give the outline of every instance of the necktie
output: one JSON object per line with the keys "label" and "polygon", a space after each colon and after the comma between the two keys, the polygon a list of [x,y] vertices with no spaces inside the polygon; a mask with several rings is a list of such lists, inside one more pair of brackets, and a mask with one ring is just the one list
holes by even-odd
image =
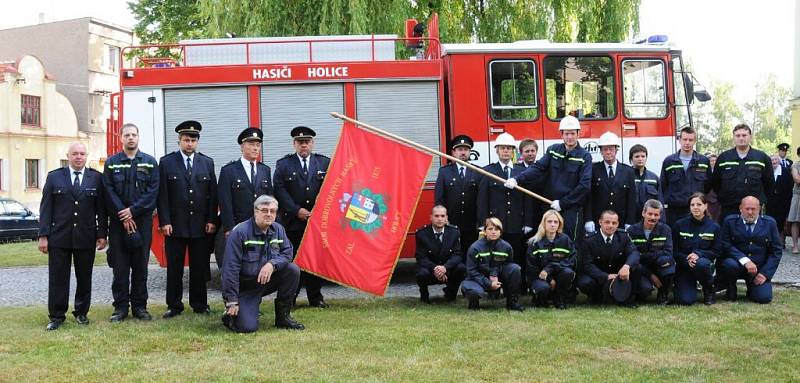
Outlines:
{"label": "necktie", "polygon": [[250,178],[251,184],[255,185],[255,175],[256,175],[255,171],[255,167],[254,162],[251,161],[250,164]]}
{"label": "necktie", "polygon": [[747,228],[748,234],[752,234],[753,230],[753,225],[754,224],[751,223],[747,224]]}
{"label": "necktie", "polygon": [[610,164],[608,167],[608,174],[609,178],[613,178],[614,177],[614,173],[613,168]]}
{"label": "necktie", "polygon": [[436,239],[440,242],[442,242],[442,234],[444,233],[440,232],[435,232]]}
{"label": "necktie", "polygon": [[304,158],[302,159],[303,173],[306,174],[307,174],[307,162],[306,158]]}
{"label": "necktie", "polygon": [[611,244],[611,241],[612,237],[608,236],[610,237],[606,237],[606,244],[609,245]]}
{"label": "necktie", "polygon": [[464,168],[465,167],[459,167],[459,173],[462,180],[465,177]]}
{"label": "necktie", "polygon": [[80,187],[80,176],[81,172],[77,171],[75,171],[74,174],[75,176],[73,184],[73,188],[76,192],[79,191]]}
{"label": "necktie", "polygon": [[505,169],[506,176],[507,178],[511,178],[511,168],[509,166],[505,166],[504,171]]}
{"label": "necktie", "polygon": [[189,175],[190,177],[192,173],[192,167],[191,158],[189,157],[187,157],[186,161],[186,165],[187,171]]}

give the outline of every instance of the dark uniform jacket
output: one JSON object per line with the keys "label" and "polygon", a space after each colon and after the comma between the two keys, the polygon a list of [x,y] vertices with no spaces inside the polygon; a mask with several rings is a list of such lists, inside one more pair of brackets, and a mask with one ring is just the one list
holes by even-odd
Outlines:
{"label": "dark uniform jacket", "polygon": [[48,236],[48,246],[70,249],[91,249],[95,247],[96,240],[100,238],[106,238],[108,221],[106,211],[104,192],[102,181],[102,174],[95,170],[85,167],[82,174],[83,178],[80,186],[80,190],[76,192],[73,187],[73,177],[69,166],[51,171],[47,176],[40,205],[39,230],[39,236]]}
{"label": "dark uniform jacket", "polygon": [[602,212],[606,210],[613,210],[618,214],[620,226],[624,224],[633,225],[641,215],[637,214],[636,207],[637,201],[634,168],[617,161],[614,177],[610,179],[607,172],[607,164],[602,161],[592,165],[592,178],[591,195],[587,200],[584,216],[586,220],[598,221]]}
{"label": "dark uniform jacket", "polygon": [[270,167],[260,162],[255,161],[256,173],[255,182],[251,183],[248,176],[250,169],[244,169],[241,158],[230,162],[221,168],[218,184],[218,193],[220,217],[224,232],[230,231],[235,225],[248,219],[253,216],[253,204],[256,198],[261,195],[273,195],[272,176]]}
{"label": "dark uniform jacket", "polygon": [[285,268],[292,262],[293,254],[293,247],[286,235],[284,227],[276,222],[269,227],[266,233],[261,232],[252,217],[234,227],[231,231],[227,240],[222,270],[222,287],[223,297],[226,302],[238,302],[239,292],[243,290],[248,290],[256,287],[258,274],[263,266],[268,262],[273,264],[275,271],[279,271]]}
{"label": "dark uniform jacket", "polygon": [[694,151],[690,162],[686,171],[679,156],[680,152],[675,153],[665,158],[662,164],[660,180],[662,201],[668,207],[688,207],[690,196],[696,192],[708,192],[711,186],[712,172],[708,158]]}
{"label": "dark uniform jacket", "polygon": [[118,222],[117,212],[130,206],[134,219],[145,218],[150,218],[156,207],[159,185],[159,173],[157,161],[148,154],[138,151],[132,160],[123,151],[111,156],[105,163],[103,175],[103,181],[107,199],[108,213],[112,220]]}
{"label": "dark uniform jacket", "polygon": [[606,280],[609,274],[616,274],[622,266],[627,264],[631,269],[639,265],[639,253],[629,236],[625,231],[619,230],[614,233],[610,244],[606,244],[602,233],[599,229],[598,231],[584,240],[580,252],[580,258],[581,272],[596,280]]}
{"label": "dark uniform jacket", "polygon": [[417,266],[432,272],[436,266],[442,265],[448,270],[454,269],[457,265],[464,262],[461,252],[460,237],[460,231],[456,226],[448,224],[444,226],[444,231],[441,243],[435,236],[431,225],[426,225],[417,230],[415,234],[416,246],[415,254]]}
{"label": "dark uniform jacket", "polygon": [[[786,221],[790,207],[793,193],[794,182],[791,173],[791,169],[787,167],[782,167],[781,173],[776,179],[773,174],[774,184],[773,190],[769,195],[766,202],[766,213],[772,217],[780,224]],[[782,231],[782,226],[778,228]]]}
{"label": "dark uniform jacket", "polygon": [[717,159],[712,177],[712,186],[716,192],[721,206],[731,208],[738,206],[742,198],[749,196],[755,196],[762,204],[766,202],[766,197],[772,193],[773,187],[773,172],[770,158],[763,152],[751,147],[744,159],[740,159],[735,148],[722,152]]}
{"label": "dark uniform jacket", "polygon": [[158,209],[159,225],[173,225],[172,236],[179,238],[201,238],[206,236],[205,227],[207,223],[216,224],[217,206],[217,196],[214,160],[200,153],[195,153],[192,158],[192,172],[190,177],[182,155],[179,150],[162,157],[159,162],[159,188]]}
{"label": "dark uniform jacket", "polygon": [[[633,243],[640,255],[640,264],[644,264],[652,266],[658,266],[657,261],[659,257],[665,256],[673,259],[673,241],[670,227],[664,223],[658,222],[651,232],[648,239],[645,235],[643,223],[639,222],[631,226],[626,230]],[[653,270],[647,267],[642,267],[642,275],[649,277]],[[669,263],[674,265],[674,261]]]}
{"label": "dark uniform jacket", "polygon": [[501,239],[494,241],[489,241],[485,238],[481,238],[474,243],[470,247],[467,254],[466,265],[467,274],[466,278],[479,284],[484,290],[488,290],[491,284],[489,276],[499,276],[503,268],[508,264],[513,262],[513,249],[509,243]]}
{"label": "dark uniform jacket", "polygon": [[539,273],[543,270],[548,273],[548,277],[557,271],[561,271],[565,268],[569,268],[576,272],[577,262],[577,255],[575,247],[569,237],[562,233],[558,233],[552,242],[546,237],[528,246],[527,253],[527,280],[532,281],[538,279]]}
{"label": "dark uniform jacket", "polygon": [[552,200],[558,200],[562,210],[567,210],[575,208],[583,208],[591,189],[592,173],[592,162],[591,155],[578,144],[575,148],[568,152],[564,144],[560,143],[549,146],[542,157],[518,176],[516,178],[519,184],[533,183],[542,185],[543,196]]}
{"label": "dark uniform jacket", "polygon": [[707,216],[699,221],[692,216],[682,218],[675,222],[673,227],[674,249],[674,258],[685,263],[686,258],[689,254],[694,253],[703,258],[713,261],[720,256],[722,247],[720,229],[719,225]]}
{"label": "dark uniform jacket", "polygon": [[634,179],[636,187],[636,192],[637,200],[635,212],[642,212],[645,201],[652,199],[661,201],[662,200],[659,189],[659,179],[657,175],[651,171],[650,171],[645,168],[645,172],[641,174],[638,170],[634,169]]}
{"label": "dark uniform jacket", "polygon": [[462,230],[475,230],[479,225],[477,219],[477,200],[478,188],[481,176],[472,170],[465,168],[465,175],[463,180],[459,175],[457,164],[453,163],[440,168],[435,187],[435,204],[447,207],[449,222],[457,226]]}
{"label": "dark uniform jacket", "polygon": [[730,257],[740,261],[746,257],[756,264],[759,272],[771,280],[780,262],[783,249],[774,219],[768,216],[759,216],[750,235],[744,222],[740,215],[732,214],[725,218],[721,228],[722,250],[722,257]]}
{"label": "dark uniform jacket", "polygon": [[[523,196],[521,192],[505,188],[502,182],[497,181],[488,177],[481,177],[478,192],[478,225],[482,227],[487,217],[496,217],[500,219],[503,224],[503,232],[513,234],[521,233],[525,218],[524,213],[525,213]],[[483,169],[504,179],[507,178],[503,168],[500,163],[493,163],[484,167]],[[511,173],[512,177],[518,176],[522,170],[520,167],[515,167],[513,163],[509,161],[508,165],[512,168]]]}
{"label": "dark uniform jacket", "polygon": [[278,200],[281,213],[280,220],[288,231],[300,231],[304,230],[306,222],[296,217],[300,207],[312,211],[316,198],[326,175],[330,159],[324,155],[313,153],[309,156],[308,173],[303,175],[302,164],[296,153],[291,153],[277,161],[274,177],[275,196]]}

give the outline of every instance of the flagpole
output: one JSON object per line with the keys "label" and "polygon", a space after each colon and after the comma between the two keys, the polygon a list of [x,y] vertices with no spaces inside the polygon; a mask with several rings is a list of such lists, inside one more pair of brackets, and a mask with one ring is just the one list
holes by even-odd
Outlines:
{"label": "flagpole", "polygon": [[[386,131],[370,125],[351,118],[336,112],[329,112],[334,117],[352,123],[384,136],[411,146],[423,151],[445,158],[451,161],[456,162],[478,173],[502,183],[504,183],[506,180],[496,175],[486,171],[481,168],[444,153]],[[516,185],[515,189],[521,192],[539,200],[549,205],[552,204],[552,201],[540,195]]]}

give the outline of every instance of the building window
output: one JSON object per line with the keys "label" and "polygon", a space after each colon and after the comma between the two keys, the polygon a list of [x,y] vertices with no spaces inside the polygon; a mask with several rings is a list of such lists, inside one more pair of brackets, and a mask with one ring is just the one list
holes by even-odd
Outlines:
{"label": "building window", "polygon": [[39,159],[26,159],[26,188],[39,188]]}
{"label": "building window", "polygon": [[120,48],[116,46],[106,45],[106,57],[107,69],[113,73],[117,73],[119,69],[119,62]]}
{"label": "building window", "polygon": [[39,127],[40,126],[40,97],[36,96],[25,95],[21,95],[21,123],[24,125]]}
{"label": "building window", "polygon": [[60,165],[63,169],[64,168],[68,167],[68,160],[64,159],[61,159],[60,161]]}

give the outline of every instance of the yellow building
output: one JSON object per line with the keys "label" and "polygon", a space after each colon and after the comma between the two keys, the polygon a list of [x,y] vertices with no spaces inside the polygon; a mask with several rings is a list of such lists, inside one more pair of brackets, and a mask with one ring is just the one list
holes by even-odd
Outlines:
{"label": "yellow building", "polygon": [[23,203],[34,211],[38,211],[42,188],[48,171],[66,165],[66,153],[71,142],[80,141],[87,145],[89,152],[89,166],[99,168],[99,161],[105,158],[104,134],[93,134],[79,131],[75,110],[67,98],[56,90],[56,80],[49,74],[40,60],[33,56],[27,55],[14,62],[0,63],[0,196],[13,198]]}
{"label": "yellow building", "polygon": [[800,0],[795,0],[795,24],[794,47],[794,77],[793,96],[791,102],[791,126],[792,148],[796,148],[800,147]]}

